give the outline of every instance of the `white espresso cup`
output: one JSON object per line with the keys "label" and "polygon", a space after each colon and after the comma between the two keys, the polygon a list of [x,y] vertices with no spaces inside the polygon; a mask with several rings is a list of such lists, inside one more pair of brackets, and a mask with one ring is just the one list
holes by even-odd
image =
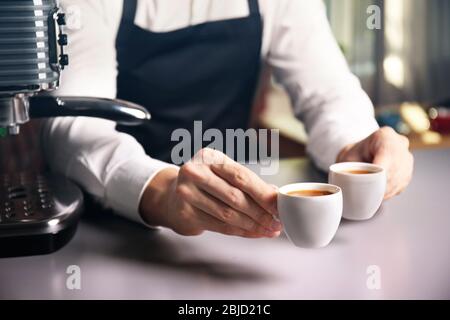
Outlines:
{"label": "white espresso cup", "polygon": [[339,186],[342,189],[344,202],[343,207],[343,218],[351,220],[366,220],[372,218],[379,208],[383,200],[386,188],[386,174],[384,168],[374,164],[355,162],[348,162],[344,163],[338,163],[331,166],[329,172],[329,183]]}
{"label": "white espresso cup", "polygon": [[[298,183],[284,186],[278,189],[278,211],[286,233],[288,237],[295,246],[306,248],[318,248],[327,246],[336,234],[341,219],[343,206],[342,193],[341,189],[337,186],[327,184],[315,183]],[[331,194],[316,196],[298,196],[289,194],[296,191],[305,191],[308,190],[316,190],[325,191]]]}

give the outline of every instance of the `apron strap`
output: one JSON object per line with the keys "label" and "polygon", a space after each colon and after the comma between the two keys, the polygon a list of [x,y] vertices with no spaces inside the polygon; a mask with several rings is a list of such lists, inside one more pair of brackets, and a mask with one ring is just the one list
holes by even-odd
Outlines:
{"label": "apron strap", "polygon": [[122,22],[132,22],[134,25],[135,15],[136,17],[137,4],[137,0],[124,0],[123,3],[123,9],[122,18]]}
{"label": "apron strap", "polygon": [[259,0],[248,0],[248,2],[251,16],[252,15],[258,15],[260,14],[259,5]]}

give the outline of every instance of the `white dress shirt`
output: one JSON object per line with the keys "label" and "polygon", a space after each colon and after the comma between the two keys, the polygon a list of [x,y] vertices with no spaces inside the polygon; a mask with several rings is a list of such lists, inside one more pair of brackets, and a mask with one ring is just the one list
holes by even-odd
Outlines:
{"label": "white dress shirt", "polygon": [[[259,0],[264,28],[261,58],[271,66],[277,79],[288,91],[296,114],[304,123],[309,135],[308,152],[320,168],[327,170],[345,145],[359,141],[378,129],[371,101],[362,89],[358,80],[350,71],[329,27],[324,6],[321,0]],[[170,165],[148,157],[134,137],[117,132],[113,122],[94,118],[75,117],[49,119],[43,127],[42,136],[46,157],[52,169],[65,175],[77,182],[104,205],[131,219],[142,222],[138,212],[139,203],[145,187],[158,172]],[[79,95],[115,98],[117,69],[115,42],[122,14],[123,0],[62,0],[61,5],[68,15],[68,25],[70,65],[63,73],[61,86],[57,94],[64,95]],[[249,14],[248,0],[139,0],[135,23],[142,28],[156,32],[165,32],[209,21],[244,17]]]}

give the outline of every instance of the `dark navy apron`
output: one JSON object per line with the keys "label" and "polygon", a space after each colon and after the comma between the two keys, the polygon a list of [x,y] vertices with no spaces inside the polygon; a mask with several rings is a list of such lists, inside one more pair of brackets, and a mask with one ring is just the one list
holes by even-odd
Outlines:
{"label": "dark navy apron", "polygon": [[171,150],[179,142],[171,142],[171,136],[174,129],[183,128],[189,130],[193,138],[194,121],[202,120],[203,129],[216,128],[223,132],[227,129],[247,128],[249,121],[253,99],[259,78],[261,63],[262,21],[257,0],[248,0],[250,15],[246,17],[205,23],[169,32],[160,33],[147,31],[134,24],[137,0],[124,0],[124,10],[116,44],[118,65],[117,94],[118,98],[131,101],[145,106],[152,115],[152,120],[146,124],[135,127],[117,126],[118,130],[132,135],[139,141],[150,156],[170,163]]}

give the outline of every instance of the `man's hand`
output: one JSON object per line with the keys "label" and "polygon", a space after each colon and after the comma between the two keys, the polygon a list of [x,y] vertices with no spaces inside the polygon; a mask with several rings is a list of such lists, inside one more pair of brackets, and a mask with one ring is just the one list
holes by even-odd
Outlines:
{"label": "man's hand", "polygon": [[182,235],[198,235],[207,230],[230,235],[252,238],[267,237],[278,237],[283,226],[273,217],[277,216],[276,201],[277,193],[274,187],[265,183],[253,172],[232,160],[222,153],[211,149],[203,149],[190,161],[179,169],[166,169],[160,172],[151,182],[144,193],[140,207],[141,215],[148,224],[167,227]]}
{"label": "man's hand", "polygon": [[383,127],[364,140],[346,147],[341,151],[336,162],[358,161],[359,162],[371,162],[380,165],[386,169],[387,175],[387,187],[385,198],[386,200],[402,192],[407,186],[411,180],[413,171],[413,166],[414,160],[412,155],[409,151],[409,140],[405,137],[396,133],[394,130],[388,127]]}

